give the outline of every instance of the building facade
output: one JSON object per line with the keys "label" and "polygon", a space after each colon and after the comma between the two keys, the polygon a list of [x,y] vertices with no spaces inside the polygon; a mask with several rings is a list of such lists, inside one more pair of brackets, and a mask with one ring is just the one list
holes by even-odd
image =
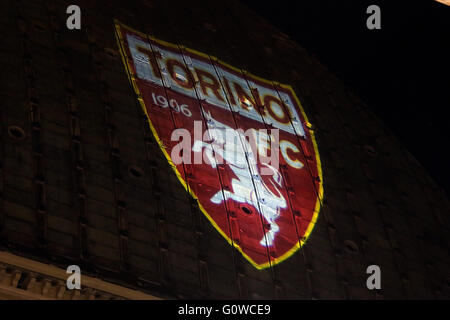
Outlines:
{"label": "building facade", "polygon": [[[222,299],[440,299],[450,298],[449,201],[418,163],[362,101],[304,49],[237,1],[133,1],[117,4],[106,1],[81,1],[81,30],[69,30],[66,25],[68,0],[3,1],[1,2],[0,17],[3,44],[0,49],[2,68],[0,94],[0,298],[59,299],[152,299],[163,298]],[[174,163],[172,133],[176,128],[194,131],[194,118],[210,130],[210,138],[217,143],[219,129],[280,129],[280,164],[268,177],[258,173],[262,163],[249,160],[252,153],[246,149],[241,154],[246,168],[232,165]],[[81,267],[82,290],[68,290],[65,286],[65,271],[70,264]],[[380,266],[381,289],[367,289],[368,266]],[[199,150],[191,150],[193,155],[208,150],[215,160],[217,152],[205,138]],[[272,134],[265,141],[269,150]]]}

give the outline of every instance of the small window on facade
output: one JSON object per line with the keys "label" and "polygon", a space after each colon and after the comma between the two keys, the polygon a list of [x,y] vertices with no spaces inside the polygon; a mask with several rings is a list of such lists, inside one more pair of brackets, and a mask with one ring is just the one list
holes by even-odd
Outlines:
{"label": "small window on facade", "polygon": [[359,249],[357,245],[353,241],[349,240],[345,240],[344,243],[345,249],[348,253],[353,254],[357,254],[359,251]]}
{"label": "small window on facade", "polygon": [[24,140],[26,135],[24,130],[18,126],[9,126],[8,129],[8,134],[12,139],[17,140]]}
{"label": "small window on facade", "polygon": [[373,157],[377,156],[378,153],[377,152],[373,146],[369,145],[364,145],[364,150],[369,156]]}
{"label": "small window on facade", "polygon": [[118,54],[117,50],[110,48],[104,48],[104,52],[110,57],[115,59],[118,58]]}
{"label": "small window on facade", "polygon": [[33,23],[33,25],[34,29],[40,32],[43,32],[47,30],[46,26],[42,23],[37,21]]}
{"label": "small window on facade", "polygon": [[128,171],[131,177],[138,179],[142,178],[144,175],[144,173],[142,169],[136,166],[130,166],[128,169]]}

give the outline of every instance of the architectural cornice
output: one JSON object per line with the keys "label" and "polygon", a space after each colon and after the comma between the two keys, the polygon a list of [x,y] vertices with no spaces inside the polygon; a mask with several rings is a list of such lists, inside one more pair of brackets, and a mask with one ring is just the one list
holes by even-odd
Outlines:
{"label": "architectural cornice", "polygon": [[52,265],[43,263],[26,258],[18,256],[8,252],[0,251],[0,300],[50,300],[54,299],[69,300],[160,300],[157,297],[135,290],[107,282],[97,278],[81,275],[81,290],[71,290],[67,289],[66,282],[68,275],[65,270]]}

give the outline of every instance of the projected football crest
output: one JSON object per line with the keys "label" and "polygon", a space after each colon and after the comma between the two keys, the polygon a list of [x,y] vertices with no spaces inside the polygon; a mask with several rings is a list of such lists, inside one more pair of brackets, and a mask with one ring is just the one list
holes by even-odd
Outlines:
{"label": "projected football crest", "polygon": [[314,135],[299,101],[291,87],[259,78],[229,65],[211,56],[177,45],[152,38],[116,22],[116,33],[125,66],[141,106],[148,116],[150,128],[168,161],[187,192],[198,201],[199,208],[221,235],[254,266],[259,269],[270,267],[286,259],[305,243],[316,222],[323,192],[320,160]]}

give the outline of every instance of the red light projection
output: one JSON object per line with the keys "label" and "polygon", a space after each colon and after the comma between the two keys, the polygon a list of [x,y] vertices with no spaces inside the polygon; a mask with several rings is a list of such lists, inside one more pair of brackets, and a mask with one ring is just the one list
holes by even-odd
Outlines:
{"label": "red light projection", "polygon": [[[317,220],[323,193],[321,165],[314,134],[299,101],[291,87],[263,79],[233,67],[211,56],[147,36],[116,21],[116,35],[126,69],[141,106],[148,117],[150,129],[183,186],[198,202],[199,208],[221,235],[254,266],[259,269],[270,267],[288,258],[306,242]],[[189,149],[184,149],[181,162],[175,159],[181,136],[190,136]]]}

